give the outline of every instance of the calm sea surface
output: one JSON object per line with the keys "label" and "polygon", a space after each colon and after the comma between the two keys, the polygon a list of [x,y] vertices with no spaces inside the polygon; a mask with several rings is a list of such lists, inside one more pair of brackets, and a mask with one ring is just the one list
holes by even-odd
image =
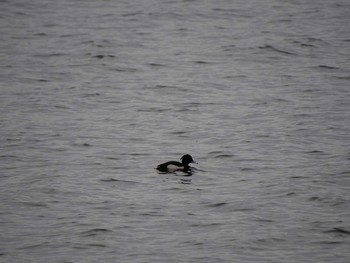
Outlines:
{"label": "calm sea surface", "polygon": [[[317,1],[241,0],[101,0],[95,1],[1,0],[0,8],[0,262],[66,263],[107,262],[147,263],[296,262],[321,262],[350,263],[350,2],[346,0],[321,0]],[[188,152],[198,163],[190,177],[183,174],[159,174],[154,168],[161,162],[178,159]]]}

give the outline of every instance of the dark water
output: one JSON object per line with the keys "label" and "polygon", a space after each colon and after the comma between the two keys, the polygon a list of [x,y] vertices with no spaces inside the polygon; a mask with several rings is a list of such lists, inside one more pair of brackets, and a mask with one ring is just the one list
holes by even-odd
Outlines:
{"label": "dark water", "polygon": [[[0,5],[0,79],[1,83],[0,144],[0,262],[246,262],[350,262],[350,228],[350,2],[345,0],[303,1],[299,0],[281,1],[274,0],[256,1],[173,0],[97,1],[1,0]],[[154,168],[160,162],[179,159],[184,153],[190,153],[198,162],[192,176],[158,174]]]}

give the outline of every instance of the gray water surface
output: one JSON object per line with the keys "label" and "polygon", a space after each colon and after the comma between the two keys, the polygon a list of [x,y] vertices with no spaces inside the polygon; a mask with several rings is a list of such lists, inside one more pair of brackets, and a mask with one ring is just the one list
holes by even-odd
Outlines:
{"label": "gray water surface", "polygon": [[[201,262],[350,262],[350,229],[350,2],[345,0],[301,1],[179,0],[91,1],[7,0],[0,2],[0,223],[0,262],[136,262]],[[191,177],[184,174],[159,174],[154,168],[161,162],[178,159],[188,152],[197,161]]]}

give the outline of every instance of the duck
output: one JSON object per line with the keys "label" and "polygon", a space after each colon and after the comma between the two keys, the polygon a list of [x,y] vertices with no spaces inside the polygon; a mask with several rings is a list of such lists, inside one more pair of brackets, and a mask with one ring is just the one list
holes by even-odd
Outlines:
{"label": "duck", "polygon": [[181,157],[181,162],[175,161],[169,161],[158,165],[156,169],[161,172],[173,172],[180,171],[187,172],[191,170],[191,167],[188,165],[191,163],[196,163],[193,159],[191,155],[187,154],[186,154]]}

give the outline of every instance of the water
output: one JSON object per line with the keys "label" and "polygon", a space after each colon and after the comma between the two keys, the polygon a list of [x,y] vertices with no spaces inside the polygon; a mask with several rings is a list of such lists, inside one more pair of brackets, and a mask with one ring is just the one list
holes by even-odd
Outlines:
{"label": "water", "polygon": [[[349,262],[350,228],[350,116],[350,49],[349,2],[345,0],[301,1],[211,1],[151,1],[93,1],[5,0],[0,3],[0,69],[1,91],[0,138],[1,142],[0,211],[1,228],[0,247],[0,262],[304,262]],[[158,174],[154,167],[161,162],[178,159],[189,152],[198,162],[192,176],[177,174]]]}

